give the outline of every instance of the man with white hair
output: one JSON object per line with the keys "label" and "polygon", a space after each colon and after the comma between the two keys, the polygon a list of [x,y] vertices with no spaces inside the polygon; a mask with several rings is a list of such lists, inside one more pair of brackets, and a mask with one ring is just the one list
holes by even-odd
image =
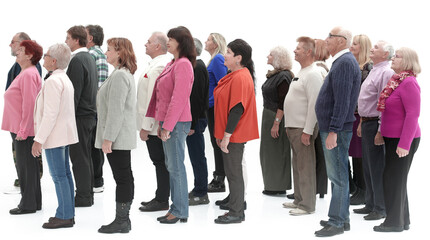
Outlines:
{"label": "man with white hair", "polygon": [[386,216],[385,208],[383,182],[383,175],[385,163],[384,140],[380,132],[380,120],[379,122],[380,113],[377,109],[377,105],[380,94],[386,85],[388,81],[394,73],[390,66],[390,60],[394,54],[394,50],[393,46],[384,41],[378,41],[370,51],[370,57],[373,62],[373,68],[361,86],[358,102],[358,112],[361,117],[359,126],[357,130],[357,135],[361,137],[363,156],[363,169],[366,188],[366,194],[365,199],[366,205],[362,208],[352,210],[357,214],[369,214],[363,217],[366,220],[378,220]]}
{"label": "man with white hair", "polygon": [[165,158],[161,139],[157,138],[157,131],[160,124],[154,118],[146,117],[148,107],[154,88],[155,82],[156,80],[163,70],[167,63],[171,61],[172,57],[167,55],[167,43],[168,39],[165,33],[158,32],[154,32],[145,45],[146,49],[146,54],[152,58],[148,66],[139,79],[137,90],[137,130],[139,131],[141,140],[146,142],[149,155],[154,165],[156,170],[157,188],[155,194],[155,198],[148,202],[141,202],[142,206],[138,209],[145,212],[167,210],[169,209],[169,196],[170,190],[169,175],[165,163]]}
{"label": "man with white hair", "polygon": [[337,27],[331,30],[326,40],[328,50],[333,59],[332,66],[320,90],[315,107],[326,162],[327,174],[332,184],[332,195],[328,215],[330,220],[319,222],[324,228],[314,233],[318,237],[326,237],[344,233],[350,229],[349,218],[349,184],[348,161],[348,151],[352,133],[353,122],[355,121],[354,113],[356,108],[360,88],[361,76],[360,68],[353,54],[349,52],[352,36],[351,32],[340,27]]}

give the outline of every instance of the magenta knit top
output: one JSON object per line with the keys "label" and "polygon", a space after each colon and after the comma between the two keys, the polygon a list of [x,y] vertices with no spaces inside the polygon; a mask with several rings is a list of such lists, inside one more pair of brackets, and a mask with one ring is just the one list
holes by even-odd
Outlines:
{"label": "magenta knit top", "polygon": [[402,82],[392,93],[386,100],[386,106],[384,111],[381,116],[381,133],[384,137],[393,138],[400,138],[398,146],[409,151],[412,140],[421,136],[420,126],[419,128],[418,120],[420,113],[420,88],[415,77],[411,76],[404,79]]}

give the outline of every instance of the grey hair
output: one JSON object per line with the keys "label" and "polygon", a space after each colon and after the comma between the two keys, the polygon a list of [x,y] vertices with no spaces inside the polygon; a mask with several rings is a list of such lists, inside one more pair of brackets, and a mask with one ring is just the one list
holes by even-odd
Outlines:
{"label": "grey hair", "polygon": [[192,38],[194,39],[194,43],[196,48],[197,56],[200,56],[203,48],[203,46],[200,40],[196,38]]}
{"label": "grey hair", "polygon": [[157,43],[161,45],[161,48],[164,54],[165,53],[167,52],[167,46],[168,38],[166,34],[162,32],[153,32],[153,36],[154,35],[157,42]]}
{"label": "grey hair", "polygon": [[55,44],[50,47],[49,47],[48,51],[51,57],[57,60],[57,68],[62,69],[66,69],[70,61],[71,57],[71,51],[69,47],[64,43],[57,43],[59,44]]}
{"label": "grey hair", "polygon": [[343,28],[344,27],[338,27],[339,31],[337,34],[345,37],[346,39],[346,47],[349,48],[351,46],[352,42],[352,32]]}
{"label": "grey hair", "polygon": [[18,32],[20,33],[16,33],[18,34],[18,38],[22,41],[27,40],[31,40],[31,39],[27,33],[23,32]]}
{"label": "grey hair", "polygon": [[272,48],[270,52],[273,57],[273,62],[272,66],[276,69],[283,70],[291,70],[292,66],[292,58],[289,52],[286,48],[281,46],[277,46],[277,47]]}
{"label": "grey hair", "polygon": [[382,40],[378,41],[379,44],[380,42],[383,48],[384,52],[388,52],[388,55],[386,60],[391,60],[394,55],[394,49],[393,45],[385,41]]}

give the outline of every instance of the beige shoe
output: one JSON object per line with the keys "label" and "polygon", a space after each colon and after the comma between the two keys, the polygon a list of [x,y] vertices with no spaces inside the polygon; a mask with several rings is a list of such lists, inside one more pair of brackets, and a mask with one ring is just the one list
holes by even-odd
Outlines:
{"label": "beige shoe", "polygon": [[284,208],[288,208],[295,209],[299,206],[293,203],[295,202],[286,202],[282,204]]}
{"label": "beige shoe", "polygon": [[314,212],[309,212],[301,209],[299,208],[295,208],[297,209],[293,209],[289,211],[290,215],[297,216],[305,215],[313,213]]}

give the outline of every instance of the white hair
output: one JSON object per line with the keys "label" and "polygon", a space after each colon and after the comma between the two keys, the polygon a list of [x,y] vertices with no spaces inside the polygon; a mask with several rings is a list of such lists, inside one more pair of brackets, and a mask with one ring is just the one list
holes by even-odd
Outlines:
{"label": "white hair", "polygon": [[384,52],[388,52],[388,55],[386,60],[391,60],[394,55],[394,49],[393,45],[392,45],[389,43],[385,41],[381,40],[377,42],[379,43],[377,44],[381,44],[382,48],[383,48]]}
{"label": "white hair", "polygon": [[62,69],[66,69],[70,61],[71,57],[71,51],[69,47],[64,43],[59,43],[53,45],[48,49],[49,55],[53,58],[57,60],[57,68]]}

